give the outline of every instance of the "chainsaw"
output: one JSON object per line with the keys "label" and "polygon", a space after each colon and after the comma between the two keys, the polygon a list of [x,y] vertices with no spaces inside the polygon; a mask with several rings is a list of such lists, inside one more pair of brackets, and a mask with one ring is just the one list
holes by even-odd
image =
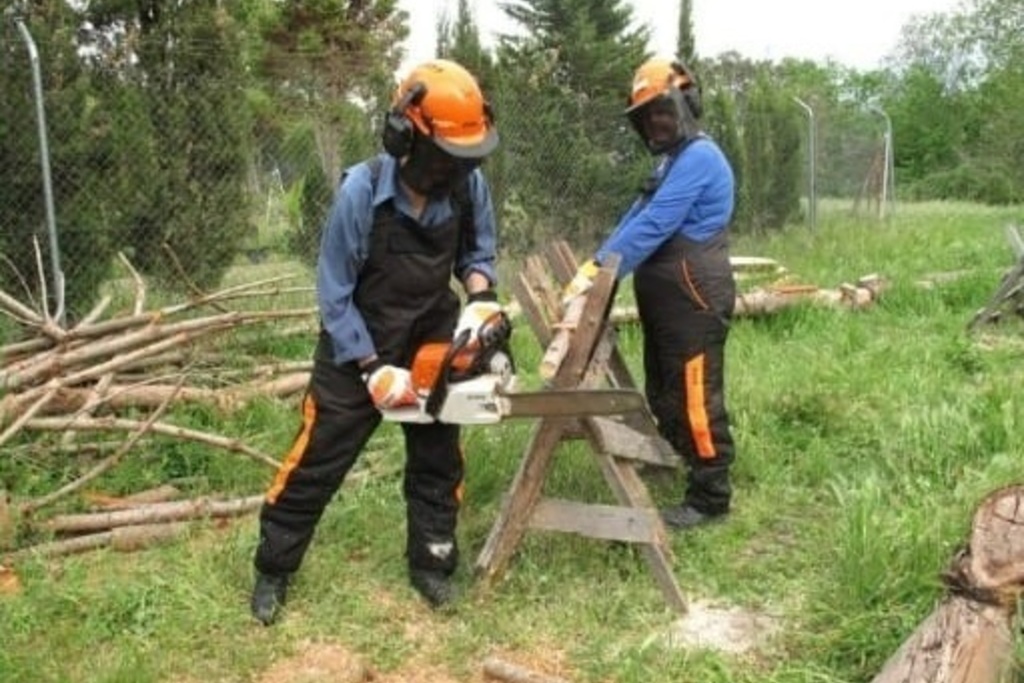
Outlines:
{"label": "chainsaw", "polygon": [[411,370],[412,385],[417,396],[417,404],[382,410],[385,420],[410,423],[493,424],[507,418],[530,417],[582,417],[596,415],[622,414],[644,409],[646,405],[644,397],[638,391],[623,389],[554,389],[531,392],[516,392],[517,377],[509,348],[511,323],[506,313],[502,311],[490,316],[480,327],[474,340],[470,330],[463,331],[453,341],[424,344],[414,355]]}

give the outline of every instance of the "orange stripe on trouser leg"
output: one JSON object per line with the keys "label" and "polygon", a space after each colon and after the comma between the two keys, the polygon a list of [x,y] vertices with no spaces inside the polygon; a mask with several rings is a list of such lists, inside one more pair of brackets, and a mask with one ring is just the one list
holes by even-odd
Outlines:
{"label": "orange stripe on trouser leg", "polygon": [[311,394],[307,394],[303,400],[302,409],[303,419],[301,429],[292,446],[278,470],[271,487],[266,495],[266,502],[273,505],[285,487],[291,474],[298,465],[308,445],[316,414],[316,406]]}
{"label": "orange stripe on trouser leg", "polygon": [[[460,507],[464,499],[465,491],[465,479],[461,479],[456,486],[454,494],[455,500]],[[464,452],[460,445],[458,452],[463,465],[463,471],[465,471],[465,457]]]}
{"label": "orange stripe on trouser leg", "polygon": [[685,388],[687,418],[698,456],[704,459],[714,458],[716,454],[711,434],[706,407],[704,375],[705,363],[705,354],[700,354],[687,362],[685,366]]}

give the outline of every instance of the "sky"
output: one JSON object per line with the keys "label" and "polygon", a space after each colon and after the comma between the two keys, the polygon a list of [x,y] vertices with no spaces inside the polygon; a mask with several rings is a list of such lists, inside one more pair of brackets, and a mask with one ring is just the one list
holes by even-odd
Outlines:
{"label": "sky", "polygon": [[[879,67],[884,57],[893,51],[899,40],[901,28],[915,15],[952,11],[959,6],[961,0],[858,0],[854,2],[829,0],[693,0],[693,19],[698,55],[713,56],[732,50],[752,59],[778,60],[788,56],[822,61],[829,58],[841,64],[863,70]],[[458,6],[457,0],[399,0],[399,6],[410,14],[411,35],[406,45],[407,56],[401,71],[432,57],[436,38],[437,18],[447,9],[453,16]],[[674,0],[628,0],[634,8],[634,18],[652,28],[652,52],[671,56],[675,47],[679,3]],[[494,35],[512,30],[498,0],[470,0],[484,45],[492,44]]]}

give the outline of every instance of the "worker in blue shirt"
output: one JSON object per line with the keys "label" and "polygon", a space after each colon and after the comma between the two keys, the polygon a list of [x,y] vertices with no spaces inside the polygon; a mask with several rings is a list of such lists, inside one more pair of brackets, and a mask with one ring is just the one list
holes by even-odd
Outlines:
{"label": "worker in blue shirt", "polygon": [[[399,188],[400,182],[395,179],[399,161],[386,153],[356,166],[347,171],[344,185],[331,211],[323,237],[317,272],[317,291],[322,320],[333,346],[335,361],[339,363],[371,357],[377,350],[361,312],[353,300],[360,273],[369,255],[372,218],[381,205],[391,202],[398,213],[410,217],[417,214],[412,202]],[[465,215],[474,221],[469,232],[474,239],[458,252],[453,272],[461,283],[467,275],[478,274],[490,284],[496,281],[495,265],[496,243],[494,214],[488,184],[478,169],[469,175],[465,186],[459,189],[469,195],[457,198],[473,210]],[[418,221],[426,228],[446,225],[459,207],[454,197],[451,201],[426,202]],[[474,286],[474,290],[490,288],[480,279]]]}
{"label": "worker in blue shirt", "polygon": [[729,472],[735,453],[724,396],[724,351],[735,304],[736,289],[728,252],[727,231],[734,209],[734,177],[729,163],[716,143],[702,132],[698,120],[702,113],[700,88],[693,74],[678,61],[655,58],[644,63],[635,73],[626,114],[651,153],[660,159],[640,195],[590,261],[585,262],[565,290],[566,301],[590,288],[602,261],[612,253],[620,255],[619,278],[632,273],[643,337],[645,392],[662,436],[680,453],[688,467],[686,491],[680,503],[662,510],[662,519],[672,528],[687,529],[721,518],[729,512],[732,493]]}
{"label": "worker in blue shirt", "polygon": [[[495,292],[496,229],[489,187],[478,165],[499,143],[491,112],[475,79],[462,66],[447,60],[433,60],[416,67],[399,85],[383,128],[383,153],[345,171],[323,232],[317,268],[317,290],[321,327],[309,386],[303,399],[301,427],[270,488],[260,514],[259,540],[254,559],[256,578],[250,604],[253,615],[264,624],[272,624],[285,602],[290,579],[300,566],[321,515],[382,419],[380,411],[417,402],[409,369],[416,350],[426,344],[468,337],[470,345],[483,322],[500,309]],[[406,552],[411,584],[433,608],[452,600],[451,576],[459,562],[455,531],[464,473],[458,425],[402,423],[406,449],[404,488],[407,519]],[[460,297],[449,285],[453,275],[463,286],[468,300],[460,315]]]}

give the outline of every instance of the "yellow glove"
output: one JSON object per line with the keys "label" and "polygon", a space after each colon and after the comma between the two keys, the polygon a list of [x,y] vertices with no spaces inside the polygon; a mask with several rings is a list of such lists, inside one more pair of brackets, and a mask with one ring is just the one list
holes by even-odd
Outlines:
{"label": "yellow glove", "polygon": [[593,286],[595,278],[600,270],[600,266],[595,259],[591,259],[580,265],[573,278],[565,287],[562,294],[562,305],[564,306],[577,297],[586,293]]}
{"label": "yellow glove", "polygon": [[417,396],[413,387],[410,370],[392,365],[381,365],[368,374],[365,381],[374,404],[380,410],[390,409],[417,403]]}
{"label": "yellow glove", "polygon": [[482,325],[492,316],[501,311],[501,307],[493,290],[486,290],[469,296],[468,302],[461,314],[452,337],[457,338],[467,330],[470,332],[466,344],[470,348],[477,343]]}

